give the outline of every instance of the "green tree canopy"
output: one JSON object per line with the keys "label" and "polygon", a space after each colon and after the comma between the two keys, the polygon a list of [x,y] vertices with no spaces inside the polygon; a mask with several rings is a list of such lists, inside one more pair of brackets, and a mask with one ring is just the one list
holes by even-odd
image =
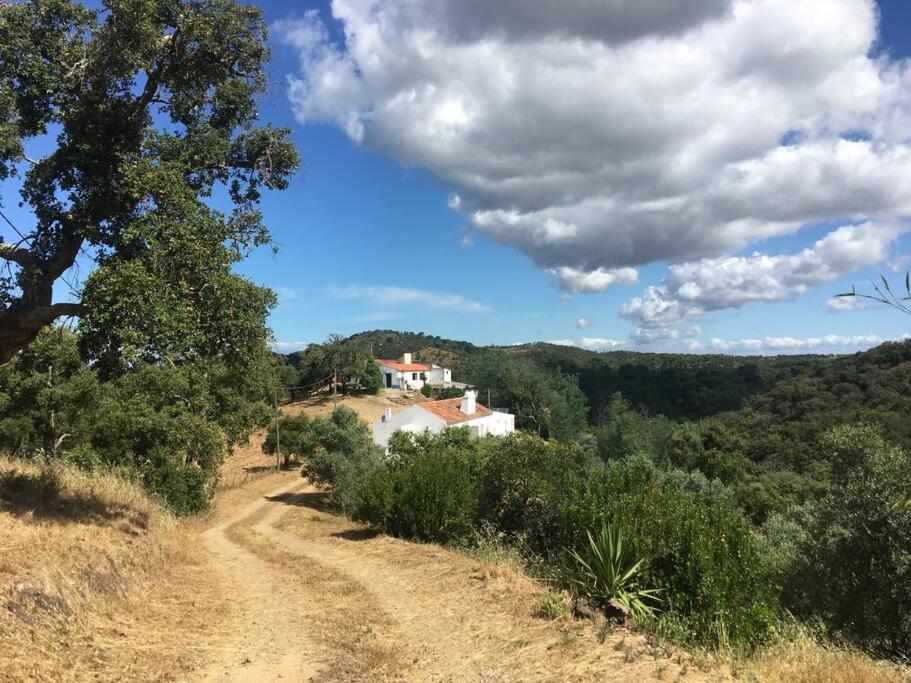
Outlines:
{"label": "green tree canopy", "polygon": [[[261,10],[232,0],[105,0],[97,10],[69,0],[32,0],[0,7],[0,179],[19,178],[21,201],[35,217],[13,240],[0,240],[0,362],[4,362],[33,341],[40,330],[60,316],[81,316],[83,351],[109,369],[137,361],[177,361],[217,355],[231,360],[261,347],[273,294],[230,272],[231,265],[270,239],[257,207],[262,189],[283,189],[300,161],[286,130],[257,125],[256,97],[266,87],[267,33]],[[97,263],[77,302],[53,301],[54,283],[72,266],[81,252]],[[27,156],[34,140],[55,136],[56,148],[40,159]],[[204,202],[216,191],[225,191],[233,207],[227,212],[216,211]]]}

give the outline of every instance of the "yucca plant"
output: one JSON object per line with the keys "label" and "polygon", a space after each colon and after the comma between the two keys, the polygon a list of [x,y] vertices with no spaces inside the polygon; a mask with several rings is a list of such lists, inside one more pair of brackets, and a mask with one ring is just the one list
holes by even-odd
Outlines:
{"label": "yucca plant", "polygon": [[606,600],[615,600],[628,610],[638,622],[655,616],[655,604],[662,602],[658,595],[661,589],[645,588],[638,586],[638,576],[644,560],[635,560],[624,542],[622,531],[603,522],[600,530],[594,537],[591,532],[587,532],[588,547],[583,555],[574,550],[570,552],[578,567],[581,575],[573,581],[587,594],[592,597]]}

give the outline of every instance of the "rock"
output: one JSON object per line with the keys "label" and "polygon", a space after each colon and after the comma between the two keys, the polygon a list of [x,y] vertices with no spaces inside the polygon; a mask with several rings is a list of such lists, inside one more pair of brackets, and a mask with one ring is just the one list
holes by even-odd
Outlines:
{"label": "rock", "polygon": [[583,598],[580,598],[575,601],[573,608],[573,617],[580,619],[594,619],[596,616],[596,611],[587,600]]}
{"label": "rock", "polygon": [[607,619],[621,623],[625,623],[632,620],[632,614],[629,609],[616,599],[610,599],[604,604],[603,611]]}

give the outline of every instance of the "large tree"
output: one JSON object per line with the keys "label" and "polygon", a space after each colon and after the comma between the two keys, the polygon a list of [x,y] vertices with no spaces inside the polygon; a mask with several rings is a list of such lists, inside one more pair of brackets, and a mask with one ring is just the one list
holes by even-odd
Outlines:
{"label": "large tree", "polygon": [[[229,0],[105,0],[97,11],[70,0],[33,0],[16,4],[0,3],[0,179],[19,179],[21,200],[35,218],[30,225],[14,225],[4,212],[0,253],[0,363],[31,343],[43,327],[62,316],[80,316],[88,355],[111,364],[143,360],[176,362],[201,356],[242,354],[263,344],[265,316],[274,301],[271,293],[231,273],[231,265],[270,238],[257,209],[262,188],[285,188],[299,161],[287,130],[257,125],[256,96],[266,88],[267,31],[260,9]],[[82,253],[96,264],[76,302],[54,300],[54,285]],[[204,203],[211,195],[224,196],[231,208],[222,213]],[[38,155],[30,150],[50,147],[50,153]]]}

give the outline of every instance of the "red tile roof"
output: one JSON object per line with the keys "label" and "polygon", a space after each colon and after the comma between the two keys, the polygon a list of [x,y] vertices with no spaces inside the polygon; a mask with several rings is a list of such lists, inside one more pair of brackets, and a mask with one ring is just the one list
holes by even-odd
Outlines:
{"label": "red tile roof", "polygon": [[432,370],[430,365],[415,363],[407,364],[394,360],[376,359],[377,364],[387,367],[389,367],[397,371],[410,372],[422,372]]}
{"label": "red tile roof", "polygon": [[461,411],[459,407],[464,398],[457,398],[427,402],[415,404],[442,419],[448,424],[453,424],[488,415],[493,412],[476,401],[476,412],[472,414],[467,414]]}

